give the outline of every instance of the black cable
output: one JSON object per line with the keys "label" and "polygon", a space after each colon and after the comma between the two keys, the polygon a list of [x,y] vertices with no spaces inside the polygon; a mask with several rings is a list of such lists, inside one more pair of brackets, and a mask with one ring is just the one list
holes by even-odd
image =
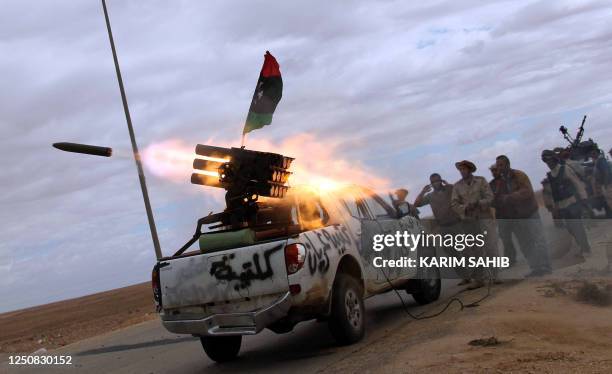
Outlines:
{"label": "black cable", "polygon": [[[438,316],[445,312],[450,306],[453,302],[457,302],[461,307],[460,311],[466,308],[479,306],[480,301],[481,302],[490,296],[490,292],[492,280],[492,276],[491,271],[487,269],[488,278],[487,293],[481,298],[475,301],[468,304],[464,304],[463,301],[458,298],[454,297],[449,300],[442,310],[438,312],[431,315],[423,316],[424,312],[417,315],[412,314],[409,310],[403,299],[388,277],[385,273],[382,268],[379,268],[386,280],[389,285],[394,291],[400,300],[402,304],[404,310],[408,316],[416,320],[420,320],[433,318]],[[374,220],[378,225],[381,231],[384,232],[382,225],[378,220]]]}
{"label": "black cable", "polygon": [[388,277],[380,267],[381,272],[384,276],[387,282],[396,294],[402,303],[403,309],[408,316],[416,320],[420,320],[432,318],[439,316],[447,310],[453,302],[457,302],[461,307],[460,311],[465,308],[474,307],[478,306],[480,302],[481,302],[490,296],[490,291],[492,280],[493,279],[489,276],[487,289],[487,293],[481,298],[475,301],[465,305],[461,299],[454,297],[449,300],[442,310],[431,315],[422,316],[425,312],[416,315],[412,314],[409,310],[403,299],[396,288],[392,284]]}

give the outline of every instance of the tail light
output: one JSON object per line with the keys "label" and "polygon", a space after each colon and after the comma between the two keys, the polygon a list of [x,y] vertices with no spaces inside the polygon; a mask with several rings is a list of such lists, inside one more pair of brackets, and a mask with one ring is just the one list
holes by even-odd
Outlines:
{"label": "tail light", "polygon": [[152,274],[152,278],[151,282],[153,293],[153,297],[157,307],[158,311],[161,310],[161,290],[159,272],[159,264],[156,264],[153,269]]}
{"label": "tail light", "polygon": [[306,250],[302,244],[294,243],[295,244],[290,244],[285,247],[285,257],[287,273],[292,274],[296,272],[301,269],[304,263],[306,255]]}

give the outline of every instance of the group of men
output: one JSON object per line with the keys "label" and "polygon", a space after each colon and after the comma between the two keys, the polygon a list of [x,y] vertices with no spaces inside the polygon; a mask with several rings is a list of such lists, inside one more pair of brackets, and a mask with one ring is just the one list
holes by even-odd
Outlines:
{"label": "group of men", "polygon": [[[511,265],[515,264],[517,253],[513,239],[515,237],[521,251],[526,259],[531,270],[527,276],[532,277],[542,276],[551,273],[551,264],[537,201],[530,179],[523,171],[511,168],[511,162],[507,156],[499,154],[490,169],[493,178],[489,182],[483,177],[474,175],[477,169],[473,162],[466,160],[455,163],[462,179],[453,184],[448,183],[437,173],[431,174],[430,183],[424,187],[412,205],[405,201],[409,191],[403,189],[395,192],[398,197],[395,205],[404,207],[397,210],[404,214],[418,215],[418,207],[430,205],[440,234],[486,234],[485,246],[481,249],[474,246],[463,251],[462,256],[498,257],[498,237],[503,245],[504,255],[508,257]],[[576,173],[558,152],[546,150],[542,154],[542,160],[550,169],[546,181],[550,190],[550,200],[546,203],[553,212],[553,217],[562,220],[580,248],[580,257],[590,254],[590,246],[582,221],[582,207],[585,203],[586,194]],[[593,175],[606,199],[607,209],[612,208],[612,171],[602,153],[594,151],[591,156],[594,162]],[[462,279],[460,285],[466,284],[470,290],[482,287],[487,278],[497,282],[497,272],[493,269],[464,269],[456,269]]]}

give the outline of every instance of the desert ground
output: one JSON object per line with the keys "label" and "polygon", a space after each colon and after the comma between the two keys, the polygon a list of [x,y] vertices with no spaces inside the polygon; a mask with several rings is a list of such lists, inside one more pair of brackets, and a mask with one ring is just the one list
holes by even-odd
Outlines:
{"label": "desert ground", "polygon": [[[424,373],[428,372],[459,373],[525,373],[608,373],[612,371],[612,280],[577,280],[567,281],[544,280],[528,281],[507,285],[495,289],[492,296],[477,307],[469,310],[448,312],[444,317],[431,319],[408,324],[370,345],[327,368],[328,372],[393,373]],[[598,287],[594,293],[590,287]]]}
{"label": "desert ground", "polygon": [[[331,343],[312,347],[301,360],[308,372],[376,372],[405,373],[436,372],[453,373],[468,372],[599,373],[612,372],[612,274],[606,268],[612,254],[612,232],[607,221],[590,223],[590,235],[594,253],[585,260],[575,260],[575,246],[563,232],[556,232],[554,274],[542,278],[506,280],[500,285],[490,285],[490,296],[473,307],[462,308],[456,301],[442,314],[433,318],[415,321],[403,313],[402,306],[391,293],[384,295],[385,306],[370,309],[370,320],[393,317],[393,325],[373,323],[364,341],[354,346],[333,348]],[[101,348],[89,349],[103,361],[110,354],[136,354],[139,349],[146,355],[156,342],[127,344],[122,336],[135,336],[137,329],[151,329],[151,336],[162,336],[163,330],[157,319],[148,282],[124,288],[0,315],[0,361],[4,361],[10,353],[31,353],[44,348],[49,355],[55,352],[77,352],[82,341],[85,347],[98,344]],[[209,362],[204,367],[202,352],[186,360],[185,349],[198,349],[192,338],[166,336],[160,341],[158,349],[177,343],[178,356],[171,366],[182,363],[187,372],[224,371],[228,368]],[[260,349],[256,356],[248,352],[230,368],[242,370],[241,359],[246,366],[259,365],[262,371],[275,370],[276,345],[278,337],[270,336],[270,347]],[[487,289],[447,292],[441,300],[424,310],[427,316],[441,310],[454,296],[466,304],[483,296]],[[307,334],[304,329],[325,329],[311,324],[282,338],[294,345]],[[528,271],[524,263],[512,269],[517,274]],[[172,372],[156,364],[154,372]],[[325,357],[324,364],[315,364],[318,356]],[[110,342],[115,340],[121,341],[116,350]]]}
{"label": "desert ground", "polygon": [[0,353],[30,353],[42,348],[49,350],[61,347],[80,340],[126,327],[147,320],[157,318],[153,302],[151,286],[148,282],[73,299],[6,313],[0,315]]}

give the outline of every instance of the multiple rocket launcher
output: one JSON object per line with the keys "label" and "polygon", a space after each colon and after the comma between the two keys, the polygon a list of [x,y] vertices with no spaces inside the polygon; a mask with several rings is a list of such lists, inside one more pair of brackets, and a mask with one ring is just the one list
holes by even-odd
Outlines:
{"label": "multiple rocket launcher", "polygon": [[224,188],[229,192],[233,191],[242,197],[251,200],[257,200],[251,195],[281,198],[285,196],[289,188],[286,184],[291,173],[289,171],[293,158],[274,153],[254,151],[241,148],[227,148],[198,144],[195,149],[196,154],[201,157],[196,157],[193,162],[194,172],[191,177],[191,183],[196,184]]}

